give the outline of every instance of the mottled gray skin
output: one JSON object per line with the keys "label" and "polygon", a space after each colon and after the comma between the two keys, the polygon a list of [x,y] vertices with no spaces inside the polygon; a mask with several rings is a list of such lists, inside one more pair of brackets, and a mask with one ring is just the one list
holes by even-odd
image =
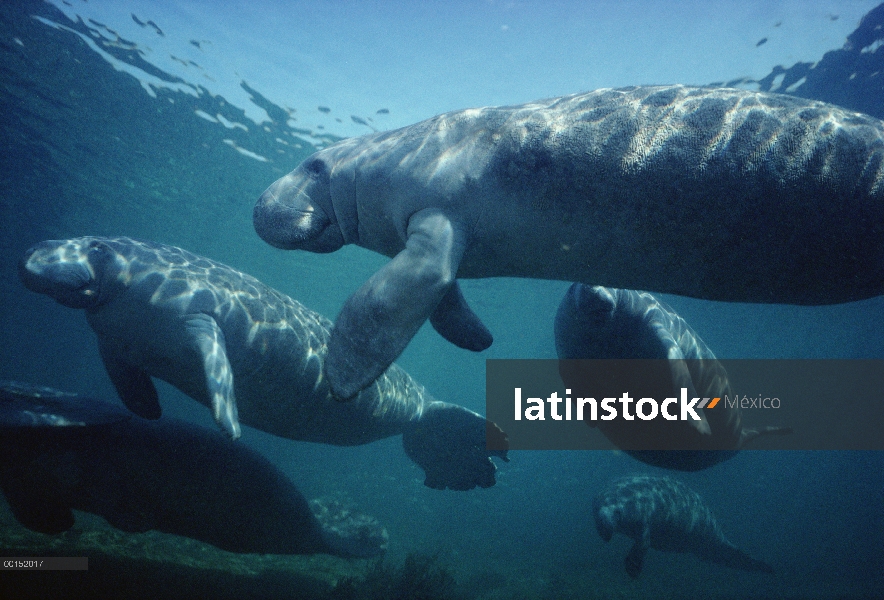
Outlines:
{"label": "mottled gray skin", "polygon": [[347,557],[372,557],[386,550],[387,534],[374,518],[308,501],[278,468],[247,446],[234,443],[216,431],[175,419],[145,420],[111,404],[42,387],[0,382],[0,485],[18,522],[32,530],[55,535],[71,528],[76,520],[71,509],[95,513],[125,532],[144,532],[152,529],[193,538],[232,552],[286,554],[324,553]]}
{"label": "mottled gray skin", "polygon": [[772,567],[740,550],[725,538],[712,512],[696,492],[675,479],[644,476],[633,476],[616,480],[595,498],[593,509],[597,529],[604,542],[609,542],[614,533],[620,533],[636,541],[625,560],[626,571],[633,579],[640,574],[646,552],[650,548],[668,552],[693,553],[703,560],[742,570],[773,573]]}
{"label": "mottled gray skin", "polygon": [[161,409],[151,377],[160,378],[211,409],[218,424],[233,438],[240,436],[240,422],[288,439],[355,446],[401,433],[407,454],[427,472],[426,485],[437,488],[467,489],[494,485],[496,468],[485,449],[486,428],[502,436],[497,427],[465,408],[435,400],[425,389],[394,364],[350,403],[337,402],[322,373],[331,322],[247,274],[175,247],[123,238],[84,237],[75,239],[43,242],[27,251],[19,266],[20,277],[28,289],[49,295],[65,306],[82,309],[97,336],[100,352],[109,375],[126,406],[144,418],[159,418]]}
{"label": "mottled gray skin", "polygon": [[[556,348],[560,359],[638,359],[634,372],[625,371],[621,379],[607,380],[606,388],[592,369],[601,369],[610,378],[610,369],[605,364],[566,360],[560,363],[560,372],[566,386],[574,389],[573,395],[583,386],[602,397],[617,397],[628,389],[636,397],[666,398],[679,396],[681,388],[686,388],[688,397],[711,398],[734,397],[726,370],[699,336],[673,309],[649,293],[575,283],[569,288],[558,309],[555,321]],[[614,444],[641,461],[660,467],[691,471],[707,468],[732,457],[750,441],[762,435],[791,433],[791,428],[769,426],[761,429],[742,428],[741,410],[738,405],[729,406],[722,399],[715,407],[696,409],[702,420],[670,421],[660,418],[649,421],[618,419],[614,421],[586,421],[588,425],[598,427]],[[645,389],[636,390],[638,372]]]}
{"label": "mottled gray skin", "polygon": [[829,304],[869,298],[884,293],[884,122],[820,102],[782,95],[725,88],[652,86],[600,90],[515,106],[478,108],[447,113],[402,129],[347,139],[318,152],[266,190],[253,211],[256,231],[266,242],[281,248],[331,252],[346,244],[356,244],[394,258],[349,299],[335,323],[327,367],[334,391],[345,398],[369,383],[392,362],[429,315],[440,333],[463,348],[484,349],[492,339],[456,290],[455,279],[506,276],[542,278],[685,295],[705,299],[762,303]]}

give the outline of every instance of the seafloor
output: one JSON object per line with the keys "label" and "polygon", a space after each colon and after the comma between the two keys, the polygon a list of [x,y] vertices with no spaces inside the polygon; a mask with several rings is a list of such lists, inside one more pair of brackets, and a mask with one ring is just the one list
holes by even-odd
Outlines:
{"label": "seafloor", "polygon": [[[6,571],[1,574],[0,587],[5,598],[151,598],[166,597],[215,598],[324,598],[340,581],[364,576],[372,563],[366,560],[346,560],[326,555],[292,556],[230,553],[191,539],[151,531],[139,534],[130,534],[102,525],[100,520],[78,512],[78,523],[70,530],[60,535],[47,535],[29,531],[15,522],[5,506],[0,521],[0,555],[7,557],[88,556],[89,571],[41,572]],[[82,525],[85,520],[95,522]]]}
{"label": "seafloor", "polygon": [[[629,590],[619,579],[589,569],[581,578],[572,573],[567,577],[542,579],[482,571],[466,575],[455,572],[440,555],[409,554],[400,565],[386,559],[350,560],[324,555],[292,556],[230,553],[191,539],[152,531],[144,533],[125,533],[108,526],[102,519],[78,512],[75,527],[59,536],[30,532],[15,521],[4,502],[0,509],[0,557],[89,557],[88,571],[6,571],[0,574],[0,594],[4,598],[29,599],[164,598],[256,599],[269,598],[333,600],[515,600],[645,598],[673,599],[685,597],[665,584],[656,589]],[[745,598],[744,593],[725,590],[706,599],[713,600]],[[821,590],[820,598],[834,597]],[[780,599],[806,597],[800,594]]]}

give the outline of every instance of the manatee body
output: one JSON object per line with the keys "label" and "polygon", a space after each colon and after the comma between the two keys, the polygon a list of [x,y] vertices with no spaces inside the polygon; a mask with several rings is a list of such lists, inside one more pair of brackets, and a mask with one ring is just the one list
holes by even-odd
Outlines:
{"label": "manatee body", "polygon": [[320,503],[312,507],[295,486],[272,463],[243,444],[236,444],[218,432],[174,419],[145,420],[111,404],[50,389],[0,381],[0,485],[18,522],[31,530],[54,535],[74,526],[73,509],[100,515],[113,526],[127,532],[144,532],[152,529],[197,539],[228,551],[246,553],[303,554],[324,553],[347,557],[372,557],[385,551],[388,534],[372,517],[339,511],[323,525],[313,513],[323,514]]}
{"label": "manatee body", "polygon": [[622,533],[636,542],[625,558],[626,571],[633,579],[640,574],[647,550],[651,548],[668,552],[693,553],[703,560],[742,570],[773,573],[771,566],[759,560],[754,559],[727,540],[711,511],[699,495],[682,483],[674,479],[643,476],[634,476],[616,480],[595,498],[593,509],[598,533],[606,543],[616,533]]}
{"label": "manatee body", "polygon": [[704,299],[760,303],[831,304],[868,298],[884,293],[884,122],[820,102],[782,95],[725,88],[701,88],[676,85],[604,89],[515,106],[476,108],[447,113],[401,129],[344,140],[318,152],[266,189],[254,208],[254,228],[265,241],[280,248],[328,252],[353,243],[393,258],[348,300],[335,323],[326,368],[335,393],[346,398],[370,383],[395,359],[427,317],[448,340],[466,349],[483,350],[492,338],[460,294],[455,279],[505,276],[553,279],[685,295]]}
{"label": "manatee body", "polygon": [[341,403],[332,395],[323,371],[331,322],[294,300],[229,267],[175,247],[123,238],[86,237],[68,240],[43,242],[27,251],[18,269],[27,288],[48,295],[67,307],[85,309],[87,320],[97,335],[100,353],[107,371],[125,405],[142,418],[159,418],[161,409],[151,376],[162,379],[213,410],[215,420],[230,437],[239,437],[241,422],[288,439],[354,446],[402,433],[406,453],[426,471],[426,485],[436,488],[468,489],[494,485],[496,468],[485,448],[486,430],[503,438],[500,429],[469,409],[434,400],[426,390],[395,364],[352,402]]}
{"label": "manatee body", "polygon": [[[560,372],[566,388],[591,390],[596,397],[618,397],[627,389],[635,398],[650,397],[659,400],[679,396],[681,388],[686,388],[688,398],[722,398],[734,396],[726,370],[699,336],[673,309],[649,293],[575,283],[569,288],[558,309],[555,321],[556,348],[560,359],[625,359],[615,371],[613,363],[570,360],[560,361]],[[660,467],[691,471],[707,468],[732,457],[747,443],[761,435],[791,433],[791,428],[769,426],[758,429],[743,428],[740,406],[720,401],[713,408],[696,408],[702,421],[653,419],[648,421],[618,419],[611,421],[585,421],[588,425],[597,427],[617,446],[641,461]]]}

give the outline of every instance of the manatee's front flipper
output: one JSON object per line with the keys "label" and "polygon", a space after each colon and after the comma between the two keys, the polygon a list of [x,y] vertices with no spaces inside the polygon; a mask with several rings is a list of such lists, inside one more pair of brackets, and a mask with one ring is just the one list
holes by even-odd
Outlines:
{"label": "manatee's front flipper", "polygon": [[332,329],[325,366],[332,392],[340,399],[349,399],[369,385],[391,365],[434,310],[453,284],[464,249],[463,236],[442,212],[434,209],[427,209],[414,214],[409,221],[405,248],[373,276],[347,300]]}
{"label": "manatee's front flipper", "polygon": [[226,354],[226,347],[223,333],[213,318],[205,314],[200,313],[187,316],[186,327],[188,334],[202,356],[207,389],[213,412],[214,419],[230,438],[237,439],[241,433],[235,396],[232,369]]}
{"label": "manatee's front flipper", "polygon": [[788,426],[767,426],[761,428],[743,429],[741,432],[738,448],[743,448],[747,442],[748,443],[760,436],[773,435],[787,435],[793,433],[793,428]]}
{"label": "manatee's front flipper", "polygon": [[55,490],[49,488],[44,481],[51,480],[51,476],[30,465],[26,468],[14,467],[3,470],[0,485],[16,520],[26,528],[40,533],[55,534],[68,530],[73,526],[75,520],[71,508],[59,498]]}
{"label": "manatee's front flipper", "polygon": [[145,370],[124,361],[118,354],[115,349],[104,344],[99,344],[99,351],[107,372],[125,406],[138,416],[148,419],[158,419],[161,415],[161,408],[159,403],[158,394],[149,374]]}
{"label": "manatee's front flipper", "polygon": [[461,292],[459,284],[455,280],[430,317],[430,321],[435,330],[450,342],[461,348],[474,351],[481,351],[487,349],[493,342],[492,334],[473,311],[469,307]]}
{"label": "manatee's front flipper", "polygon": [[[688,399],[694,398],[699,396],[696,389],[688,367],[680,351],[676,352],[670,351],[668,360],[675,390],[687,389],[687,395]],[[696,411],[701,420],[695,420],[689,417],[687,421],[701,436],[708,436],[712,434],[711,428],[702,410]]]}
{"label": "manatee's front flipper", "polygon": [[637,540],[625,558],[625,568],[629,576],[633,578],[638,578],[643,566],[643,561],[649,546],[649,532],[646,526],[642,539]]}
{"label": "manatee's front flipper", "polygon": [[[426,472],[425,486],[435,489],[469,490],[477,486],[485,488],[494,486],[496,467],[489,456],[496,456],[508,462],[507,451],[508,443],[504,434],[494,423],[463,407],[442,402],[433,402],[425,408],[421,418],[407,429],[403,435],[403,445],[407,455]],[[494,450],[486,449],[486,439],[494,441]]]}

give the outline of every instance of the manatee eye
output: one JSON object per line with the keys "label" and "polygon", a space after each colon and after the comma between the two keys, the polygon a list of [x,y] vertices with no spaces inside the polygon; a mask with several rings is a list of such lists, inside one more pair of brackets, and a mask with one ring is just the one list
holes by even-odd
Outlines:
{"label": "manatee eye", "polygon": [[310,158],[304,165],[304,169],[313,179],[320,180],[327,180],[329,177],[329,171],[328,166],[324,160],[320,158]]}

